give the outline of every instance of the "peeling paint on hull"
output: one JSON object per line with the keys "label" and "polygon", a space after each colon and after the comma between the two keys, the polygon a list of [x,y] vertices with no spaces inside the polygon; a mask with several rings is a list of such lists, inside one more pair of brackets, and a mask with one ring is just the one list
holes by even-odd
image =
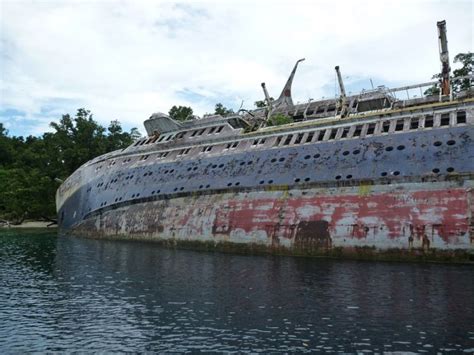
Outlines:
{"label": "peeling paint on hull", "polygon": [[105,238],[152,240],[187,245],[191,243],[215,244],[251,245],[262,251],[279,253],[313,255],[332,255],[336,252],[350,253],[365,248],[371,248],[378,253],[398,249],[400,257],[407,250],[473,251],[472,218],[473,189],[468,187],[433,189],[418,191],[415,186],[406,185],[393,188],[372,186],[370,194],[365,193],[361,187],[342,188],[329,190],[318,189],[267,191],[191,196],[135,204],[102,212],[83,221],[74,227],[74,234]]}

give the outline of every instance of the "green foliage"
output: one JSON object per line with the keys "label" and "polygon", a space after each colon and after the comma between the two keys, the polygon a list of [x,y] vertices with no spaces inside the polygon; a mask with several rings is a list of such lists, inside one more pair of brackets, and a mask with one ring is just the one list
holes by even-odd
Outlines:
{"label": "green foliage", "polygon": [[292,118],[280,113],[278,113],[276,114],[271,116],[271,117],[267,124],[269,126],[277,126],[286,124],[294,122]]}
{"label": "green foliage", "polygon": [[[267,106],[267,104],[265,100],[257,100],[259,101],[255,101],[254,104],[257,108],[263,108]],[[270,97],[270,101],[274,101],[274,98],[272,97]]]}
{"label": "green foliage", "polygon": [[[471,75],[473,75],[474,63],[474,53],[469,52],[465,53],[461,53],[457,54],[454,58],[454,63],[460,63],[463,67],[453,70],[453,74],[451,77],[451,82],[453,93],[457,93],[461,91],[466,90],[472,87],[472,85],[469,79],[463,79],[461,80],[453,78]],[[424,95],[439,95],[440,91],[439,85],[435,84],[424,92]],[[439,79],[442,77],[439,73],[432,76],[432,79]]]}
{"label": "green foliage", "polygon": [[223,116],[224,117],[234,114],[234,111],[231,109],[226,108],[222,103],[217,103],[215,106],[215,110],[214,114]]}
{"label": "green foliage", "polygon": [[4,126],[0,122],[0,218],[11,220],[20,220],[24,217],[35,218],[44,216],[51,217],[55,215],[55,192],[59,185],[54,178],[65,179],[80,166],[87,161],[97,156],[107,152],[127,147],[140,136],[136,128],[124,133],[119,121],[112,121],[107,129],[103,127],[94,120],[89,110],[79,109],[73,118],[67,113],[57,122],[50,123],[55,132],[49,132],[40,137],[10,137]]}
{"label": "green foliage", "polygon": [[[453,71],[453,76],[458,77],[470,75],[473,75],[474,63],[474,53],[469,52],[467,53],[461,53],[457,54],[454,58],[454,63],[461,63],[462,67]],[[468,89],[472,87],[472,85],[469,79],[465,79],[461,80],[452,80],[453,91],[457,92]]]}
{"label": "green foliage", "polygon": [[173,119],[179,121],[183,121],[191,119],[193,113],[193,109],[191,107],[181,106],[173,106],[169,111],[169,116]]}

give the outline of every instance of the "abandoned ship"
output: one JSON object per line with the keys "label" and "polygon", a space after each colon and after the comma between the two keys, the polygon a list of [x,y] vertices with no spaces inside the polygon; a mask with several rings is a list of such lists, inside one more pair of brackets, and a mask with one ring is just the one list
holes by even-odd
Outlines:
{"label": "abandoned ship", "polygon": [[[256,250],[281,253],[313,255],[329,255],[358,253],[363,250],[376,254],[393,251],[401,253],[434,251],[453,254],[460,250],[472,256],[474,237],[474,99],[471,76],[454,79],[468,83],[466,90],[452,92],[445,22],[438,22],[441,68],[441,80],[393,89],[382,87],[347,96],[340,73],[336,66],[340,97],[294,105],[291,94],[291,86],[299,61],[295,66],[279,98],[273,101],[262,83],[266,106],[253,111],[242,111],[227,117],[215,115],[178,122],[161,113],[153,114],[144,124],[148,135],[125,149],[100,156],[84,164],[59,187],[56,198],[59,227],[64,232],[89,237],[102,238],[153,240],[184,247]],[[293,118],[293,123],[275,126],[269,124],[278,113]],[[434,85],[440,88],[425,96],[422,90]],[[420,90],[421,96],[408,96],[413,89]]]}

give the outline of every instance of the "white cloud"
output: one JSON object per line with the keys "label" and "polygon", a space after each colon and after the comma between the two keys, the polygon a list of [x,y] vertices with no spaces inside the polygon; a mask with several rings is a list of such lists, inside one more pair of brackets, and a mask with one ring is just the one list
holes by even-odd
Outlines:
{"label": "white cloud", "polygon": [[[471,0],[450,2],[430,1],[408,1],[386,2],[375,1],[303,2],[288,1],[238,2],[197,2],[179,3],[148,1],[54,1],[40,2],[0,0],[0,91],[0,107],[26,112],[27,120],[39,116],[46,105],[55,112],[73,113],[77,107],[87,107],[104,124],[113,119],[142,128],[140,123],[155,111],[168,111],[173,104],[192,106],[198,114],[213,111],[213,103],[222,101],[236,108],[243,99],[247,107],[263,97],[259,83],[265,80],[272,96],[278,95],[295,61],[303,56],[307,59],[300,67],[294,82],[295,101],[334,95],[334,67],[337,63],[349,80],[374,78],[378,85],[385,83],[412,83],[429,80],[432,74],[439,70],[436,21],[446,18],[451,59],[459,52],[473,51],[473,6]],[[42,120],[37,126],[45,127]]]}

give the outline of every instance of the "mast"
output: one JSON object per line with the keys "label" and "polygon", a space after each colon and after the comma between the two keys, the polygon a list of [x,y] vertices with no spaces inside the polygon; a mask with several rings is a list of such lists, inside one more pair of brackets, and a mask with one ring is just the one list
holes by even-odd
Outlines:
{"label": "mast", "polygon": [[340,110],[340,114],[341,118],[342,118],[346,117],[348,113],[347,100],[346,94],[342,78],[339,67],[340,66],[336,66],[335,68],[337,75],[340,91],[340,96],[338,101],[338,105]]}
{"label": "mast", "polygon": [[439,53],[441,64],[441,95],[444,96],[450,95],[450,80],[449,76],[450,74],[449,55],[447,42],[446,25],[446,21],[445,20],[437,22],[438,31],[439,47]]}

